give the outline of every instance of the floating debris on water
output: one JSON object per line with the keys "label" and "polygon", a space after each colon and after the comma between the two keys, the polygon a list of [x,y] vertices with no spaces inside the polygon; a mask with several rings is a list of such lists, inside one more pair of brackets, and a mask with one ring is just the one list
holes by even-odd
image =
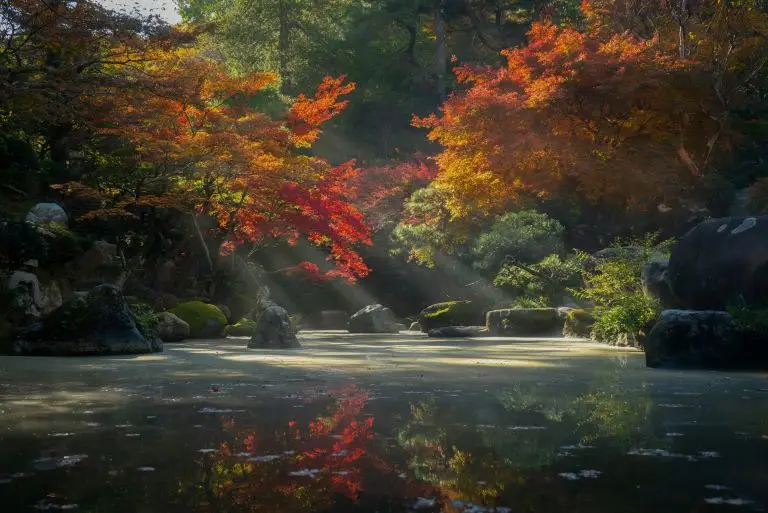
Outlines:
{"label": "floating debris on water", "polygon": [[126,432],[125,437],[130,438],[136,438],[142,436],[138,433],[127,433]]}
{"label": "floating debris on water", "polygon": [[217,451],[216,449],[199,449],[198,452],[205,454],[209,453],[213,453]]}
{"label": "floating debris on water", "polygon": [[506,428],[508,430],[516,431],[537,430],[543,430],[548,429],[544,426],[511,426]]}
{"label": "floating debris on water", "polygon": [[436,500],[433,498],[424,498],[420,497],[413,503],[412,507],[415,509],[431,508],[436,505]]}
{"label": "floating debris on water", "polygon": [[237,410],[229,409],[221,409],[217,408],[205,407],[198,411],[198,413],[229,413],[244,412],[247,410],[241,409]]}
{"label": "floating debris on water", "polygon": [[675,432],[668,432],[670,433],[666,433],[665,436],[670,437],[683,437],[684,435],[683,433]]}
{"label": "floating debris on water", "polygon": [[569,450],[593,449],[595,447],[593,446],[584,445],[580,443],[579,443],[575,445],[569,445],[561,446],[560,449],[568,451]]}
{"label": "floating debris on water", "polygon": [[699,453],[700,457],[705,458],[719,458],[720,454],[718,452],[714,451],[700,451]]}
{"label": "floating debris on water", "polygon": [[262,455],[264,456],[259,456],[248,458],[247,462],[248,461],[255,462],[268,462],[281,458],[281,455]]}
{"label": "floating debris on water", "polygon": [[721,485],[716,485],[708,484],[710,485],[705,485],[704,488],[711,490],[717,491],[721,491],[730,490],[731,488],[727,486]]}
{"label": "floating debris on water", "polygon": [[55,437],[68,437],[76,435],[74,434],[76,433],[68,432],[64,432],[60,433],[53,433],[48,436]]}
{"label": "floating debris on water", "polygon": [[704,499],[707,504],[717,505],[721,505],[742,506],[749,505],[754,503],[754,501],[746,499],[736,498],[732,498],[714,497],[712,498],[706,498]]}
{"label": "floating debris on water", "polygon": [[322,469],[302,469],[304,470],[290,472],[288,476],[303,477],[313,477],[322,472]]}
{"label": "floating debris on water", "polygon": [[590,469],[585,469],[587,470],[582,470],[577,473],[571,472],[567,472],[557,474],[564,479],[573,481],[583,479],[597,479],[601,475],[601,471]]}

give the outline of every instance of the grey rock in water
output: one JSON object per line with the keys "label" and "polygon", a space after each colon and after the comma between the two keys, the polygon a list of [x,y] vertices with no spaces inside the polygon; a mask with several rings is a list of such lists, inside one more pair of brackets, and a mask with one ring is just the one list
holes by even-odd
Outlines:
{"label": "grey rock in water", "polygon": [[158,314],[159,322],[157,329],[159,336],[163,342],[179,342],[189,337],[191,329],[189,324],[174,314],[169,312],[162,312]]}
{"label": "grey rock in water", "polygon": [[742,331],[729,313],[720,311],[664,310],[644,341],[647,367],[687,368],[720,368],[747,367],[759,364],[758,360],[763,359],[766,352],[765,345]]}
{"label": "grey rock in water", "polygon": [[512,308],[489,311],[486,318],[486,326],[489,332],[494,335],[511,336],[561,336],[565,320],[564,315],[556,308]]}
{"label": "grey rock in water", "polygon": [[768,306],[768,216],[711,219],[701,222],[682,237],[672,250],[667,273],[671,291],[680,308],[696,310],[725,310],[736,301],[752,305]]}
{"label": "grey rock in water", "polygon": [[94,288],[86,294],[77,295],[50,314],[20,333],[14,343],[14,352],[23,355],[58,356],[79,355],[135,354],[163,351],[162,342],[157,335],[144,329],[136,320],[119,289],[111,285],[104,284]]}
{"label": "grey rock in water", "polygon": [[390,309],[378,304],[373,305],[369,305],[355,313],[349,318],[348,325],[348,331],[352,333],[396,333],[404,329],[404,326],[398,323]]}
{"label": "grey rock in water", "polygon": [[263,309],[256,320],[256,325],[254,329],[252,337],[248,344],[248,348],[297,348],[301,346],[296,336],[286,309],[276,304],[270,304]]}

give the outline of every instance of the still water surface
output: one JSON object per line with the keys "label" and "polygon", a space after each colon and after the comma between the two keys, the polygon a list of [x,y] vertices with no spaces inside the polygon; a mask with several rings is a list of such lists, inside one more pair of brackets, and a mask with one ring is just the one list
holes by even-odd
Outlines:
{"label": "still water surface", "polygon": [[361,338],[338,334],[304,334],[303,349],[292,352],[247,351],[240,340],[169,345],[161,356],[95,359],[0,358],[0,511],[159,512],[605,512],[765,511],[768,494],[768,386],[764,375],[698,372],[675,372],[644,369],[642,354],[560,341],[433,341],[418,337]]}

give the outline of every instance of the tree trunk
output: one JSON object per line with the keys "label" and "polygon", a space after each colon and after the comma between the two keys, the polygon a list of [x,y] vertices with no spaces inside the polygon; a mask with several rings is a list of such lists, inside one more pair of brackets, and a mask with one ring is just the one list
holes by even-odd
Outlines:
{"label": "tree trunk", "polygon": [[289,13],[288,0],[278,0],[278,7],[279,38],[278,43],[279,70],[281,81],[281,93],[288,94],[292,87],[292,83],[290,75],[289,66],[290,59],[289,56],[290,49],[289,30]]}
{"label": "tree trunk", "polygon": [[437,0],[433,11],[436,40],[436,62],[437,88],[438,96],[441,101],[445,100],[446,96],[446,80],[447,64],[445,33],[445,29],[442,11],[444,0]]}

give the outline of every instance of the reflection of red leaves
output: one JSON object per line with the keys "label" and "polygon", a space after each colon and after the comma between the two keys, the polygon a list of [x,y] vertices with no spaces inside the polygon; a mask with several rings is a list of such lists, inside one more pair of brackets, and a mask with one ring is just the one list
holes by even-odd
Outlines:
{"label": "reflection of red leaves", "polygon": [[252,453],[255,451],[257,444],[256,434],[252,433],[247,435],[243,442],[244,451]]}

